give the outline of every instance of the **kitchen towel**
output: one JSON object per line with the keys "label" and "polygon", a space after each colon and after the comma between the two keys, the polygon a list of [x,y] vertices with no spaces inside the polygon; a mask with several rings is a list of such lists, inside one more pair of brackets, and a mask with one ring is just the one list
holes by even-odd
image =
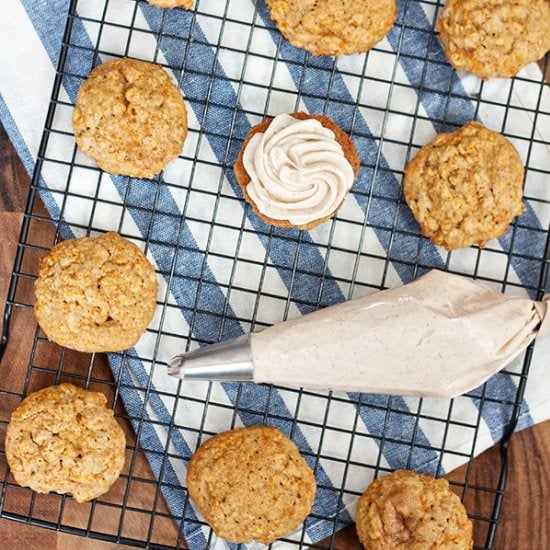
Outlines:
{"label": "kitchen towel", "polygon": [[[379,466],[384,471],[407,467],[433,474],[447,473],[501,439],[509,423],[517,388],[523,357],[478,390],[454,400],[301,392],[245,384],[180,384],[165,374],[165,362],[173,353],[242,334],[337,302],[409,281],[431,267],[477,276],[498,290],[534,298],[541,279],[550,219],[550,93],[536,64],[523,68],[518,78],[483,82],[470,75],[458,74],[448,65],[433,29],[440,5],[416,0],[399,0],[399,20],[387,37],[369,54],[337,58],[313,57],[287,43],[276,30],[263,0],[196,0],[192,10],[162,10],[138,0],[77,0],[62,79],[50,125],[54,130],[44,144],[40,194],[53,218],[63,218],[62,234],[64,238],[117,229],[143,247],[159,271],[161,308],[147,333],[129,353],[109,355],[114,377],[124,383],[120,393],[130,417],[148,419],[135,424],[139,440],[174,515],[186,517],[184,532],[190,549],[228,547],[201,524],[199,514],[185,503],[185,464],[202,437],[236,426],[268,422],[290,434],[315,470],[319,488],[314,510],[302,529],[274,547],[296,547],[291,541],[318,542],[353,518],[356,497],[365,489]],[[451,130],[474,118],[510,137],[526,164],[526,210],[508,233],[482,250],[471,248],[448,253],[420,237],[418,227],[400,197],[402,173],[407,160],[439,131]],[[336,219],[307,233],[269,228],[244,204],[231,167],[249,128],[267,116],[300,110],[326,114],[353,136],[363,162],[358,180]],[[168,66],[187,99],[190,129],[183,153],[164,173],[162,182],[103,175],[74,146],[70,117],[77,90],[93,65],[122,54]],[[69,4],[67,0],[2,0],[0,24],[0,117],[28,172],[33,173],[57,65]],[[550,342],[541,339],[536,345],[518,427],[523,428],[550,417]]]}

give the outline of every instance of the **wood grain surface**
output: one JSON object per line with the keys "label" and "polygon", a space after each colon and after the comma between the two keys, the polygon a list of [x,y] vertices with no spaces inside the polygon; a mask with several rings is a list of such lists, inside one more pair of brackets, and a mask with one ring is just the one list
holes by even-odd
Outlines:
{"label": "wood grain surface", "polygon": [[[547,466],[550,460],[550,421],[513,435],[510,453],[509,481],[496,538],[495,550],[550,550],[550,479],[547,472]],[[0,289],[0,310],[2,311],[17,241],[29,184],[29,179],[6,136],[0,127]],[[0,548],[48,550],[59,549],[102,550],[128,547],[56,532],[0,518]],[[34,323],[23,315],[13,320],[9,348],[0,367],[1,379],[13,381],[14,387],[24,379],[27,367],[29,330],[34,330]],[[472,461],[471,484],[493,487],[500,468],[499,448],[493,447]],[[128,489],[129,500],[135,508],[147,510],[152,504],[154,485],[142,483],[139,487],[127,487],[127,481],[121,478],[112,491],[114,499]],[[149,515],[134,513],[125,518],[122,535],[139,537],[146,533],[149,526]],[[135,470],[145,479],[153,479],[145,459],[139,451],[132,453],[135,441],[131,427],[127,424],[125,428],[130,446],[128,460],[134,460]],[[96,511],[93,528],[104,528],[106,533],[117,527],[119,518],[114,508]],[[77,505],[68,498],[64,518],[68,515],[74,524],[85,528],[90,509],[88,505]],[[177,527],[169,521],[164,521],[155,530],[155,542],[171,544],[177,539]],[[35,507],[35,515],[52,520],[57,518],[57,501],[46,496]],[[28,508],[29,490],[11,491],[7,496],[11,511],[19,509],[24,513]],[[493,495],[475,491],[468,505],[477,509],[490,511],[494,501]],[[111,375],[104,357],[98,356],[93,363],[94,377],[107,380]],[[350,548],[355,540],[353,530],[348,530],[338,536],[336,548],[343,550]],[[70,360],[74,362],[75,373],[79,368],[88,369],[88,355],[70,353]],[[0,398],[0,419],[5,420],[15,404]],[[42,378],[38,377],[31,380],[31,386],[41,387],[53,382],[51,374],[44,373]],[[59,350],[53,346],[45,355],[43,361],[53,363],[59,359]],[[113,386],[107,384],[97,388],[112,397]],[[450,475],[456,479],[463,479],[466,466]],[[158,508],[167,510],[163,502]]]}

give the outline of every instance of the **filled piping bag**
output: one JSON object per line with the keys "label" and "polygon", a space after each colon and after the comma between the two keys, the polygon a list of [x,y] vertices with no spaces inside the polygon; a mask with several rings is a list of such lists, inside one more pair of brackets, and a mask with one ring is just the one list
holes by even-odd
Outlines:
{"label": "filled piping bag", "polygon": [[169,363],[169,374],[180,378],[197,380],[250,381],[284,386],[375,393],[422,396],[455,397],[480,385],[519,355],[537,335],[550,334],[550,294],[541,303],[525,298],[505,296],[467,278],[439,271],[432,271],[412,283],[323,309],[296,319],[276,324],[262,331],[174,357]]}

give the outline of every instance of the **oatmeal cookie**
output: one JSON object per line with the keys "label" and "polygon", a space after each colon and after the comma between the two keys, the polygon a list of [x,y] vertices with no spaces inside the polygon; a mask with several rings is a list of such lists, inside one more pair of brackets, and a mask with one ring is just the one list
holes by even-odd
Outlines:
{"label": "oatmeal cookie", "polygon": [[312,471],[300,454],[296,445],[276,428],[265,426],[255,426],[228,431],[217,435],[202,444],[190,461],[187,476],[187,485],[189,494],[202,514],[218,536],[235,543],[247,543],[253,540],[268,544],[294,530],[308,515],[313,505],[316,489],[315,479]]}
{"label": "oatmeal cookie", "polygon": [[[264,222],[279,227],[309,230],[333,217],[343,203],[357,176],[360,165],[360,159],[352,139],[327,116],[296,113],[279,115],[253,127],[246,138],[234,167],[235,175],[245,199]],[[259,151],[264,151],[261,155],[246,152],[251,143]],[[278,152],[272,155],[272,143]],[[252,179],[249,170],[257,175]]]}
{"label": "oatmeal cookie", "polygon": [[315,55],[336,56],[366,52],[382,40],[392,27],[397,16],[397,8],[395,0],[265,0],[271,11],[271,16],[286,39],[298,48],[303,48]]}
{"label": "oatmeal cookie", "polygon": [[85,352],[104,352],[124,350],[134,345],[146,329],[153,316],[156,307],[157,281],[154,268],[138,247],[116,233],[110,232],[96,238],[88,237],[64,241],[53,247],[40,263],[38,277],[35,283],[36,300],[34,310],[38,323],[49,339],[65,347]]}
{"label": "oatmeal cookie", "polygon": [[176,158],[182,150],[187,133],[187,114],[182,95],[168,75],[159,65],[124,58],[104,63],[94,69],[79,90],[73,116],[73,126],[77,143],[84,153],[95,159],[100,168],[112,174],[143,178],[149,178],[160,172],[168,163]]}
{"label": "oatmeal cookie", "polygon": [[107,407],[107,400],[102,393],[87,391],[68,383],[43,389],[29,395],[12,414],[6,433],[6,457],[12,473],[17,483],[40,493],[54,492],[72,495],[77,502],[84,502],[95,498],[108,491],[118,478],[125,462],[125,437],[123,431],[115,419],[112,410]]}
{"label": "oatmeal cookie", "polygon": [[457,69],[470,72],[484,79],[496,77],[513,77],[523,66],[541,59],[550,48],[550,0],[447,0],[438,22],[437,28],[449,62]]}
{"label": "oatmeal cookie", "polygon": [[157,7],[164,8],[173,8],[181,6],[187,9],[191,9],[194,0],[147,0],[147,2]]}
{"label": "oatmeal cookie", "polygon": [[359,538],[366,550],[470,550],[473,546],[472,524],[458,496],[451,491],[446,480],[418,474],[412,471],[401,470],[373,482],[359,500],[357,510],[356,525]]}
{"label": "oatmeal cookie", "polygon": [[422,229],[423,234],[435,243],[449,250],[476,244],[482,247],[489,241],[504,234],[512,220],[523,212],[522,191],[524,168],[517,150],[506,138],[476,122],[470,122],[457,131],[438,135],[432,142],[421,149],[405,169],[404,190],[406,200]]}

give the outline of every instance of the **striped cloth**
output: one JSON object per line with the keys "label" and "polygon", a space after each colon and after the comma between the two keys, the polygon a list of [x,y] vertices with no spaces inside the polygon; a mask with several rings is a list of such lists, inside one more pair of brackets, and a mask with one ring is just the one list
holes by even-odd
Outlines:
{"label": "striped cloth", "polygon": [[[290,434],[315,470],[319,487],[313,514],[301,529],[275,547],[295,547],[291,540],[307,543],[320,540],[353,519],[356,498],[372,480],[375,471],[408,467],[434,474],[446,473],[501,439],[513,409],[498,400],[514,401],[519,377],[504,373],[496,375],[484,387],[454,401],[365,395],[332,395],[236,384],[179,384],[165,375],[164,363],[172,354],[197,345],[231,337],[328,305],[409,281],[419,274],[412,266],[419,260],[423,265],[477,275],[499,290],[522,295],[539,286],[550,214],[550,105],[550,89],[541,87],[541,72],[535,64],[524,68],[517,79],[481,82],[470,75],[456,74],[446,63],[440,45],[432,31],[437,3],[400,0],[398,24],[371,54],[339,58],[313,58],[282,40],[261,0],[196,0],[193,11],[160,10],[137,0],[78,0],[65,68],[66,72],[51,125],[60,132],[49,135],[41,172],[42,198],[53,218],[64,218],[63,237],[81,236],[93,216],[92,231],[118,230],[142,246],[160,273],[159,301],[169,303],[154,320],[151,329],[129,353],[110,355],[113,374],[127,385],[120,392],[130,416],[154,421],[136,425],[140,440],[173,514],[186,517],[184,531],[190,549],[228,547],[200,523],[199,513],[185,503],[184,483],[186,462],[199,442],[198,433],[212,434],[235,426],[270,422]],[[481,251],[471,248],[449,254],[422,239],[408,209],[398,201],[402,171],[411,152],[405,144],[423,145],[439,131],[453,128],[475,118],[510,137],[527,165],[526,210],[516,227]],[[89,49],[96,45],[102,51],[97,63],[122,54],[171,66],[185,69],[173,72],[187,100],[190,130],[183,154],[164,172],[163,183],[99,175],[92,162],[75,149],[69,115],[78,89],[95,60]],[[359,178],[336,220],[307,233],[267,228],[243,202],[231,169],[244,136],[263,116],[295,111],[323,112],[353,136],[363,161]],[[29,173],[33,172],[55,73],[68,6],[68,0],[3,0],[0,22],[0,118]],[[548,339],[537,342],[519,424],[520,429],[550,417]],[[521,371],[522,357],[508,371]],[[77,163],[72,171],[61,161],[73,160]],[[131,24],[136,30],[130,34],[122,27]],[[163,27],[162,39],[153,33]],[[201,401],[210,400],[206,413]]]}

